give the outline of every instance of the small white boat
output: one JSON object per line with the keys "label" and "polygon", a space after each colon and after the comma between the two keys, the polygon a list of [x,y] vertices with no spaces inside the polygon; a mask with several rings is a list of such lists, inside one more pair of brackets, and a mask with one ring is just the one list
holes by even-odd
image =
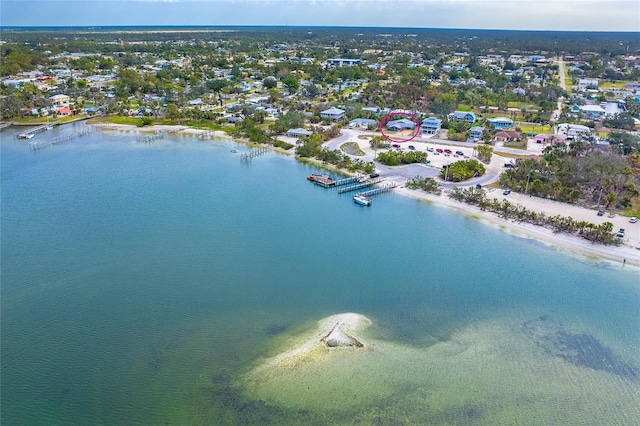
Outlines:
{"label": "small white boat", "polygon": [[34,134],[32,133],[22,133],[17,136],[20,139],[30,139],[34,137]]}
{"label": "small white boat", "polygon": [[237,153],[239,151],[235,149],[234,149],[230,151],[233,153]]}
{"label": "small white boat", "polygon": [[371,198],[357,194],[353,196],[354,203],[365,206],[370,206],[372,202]]}

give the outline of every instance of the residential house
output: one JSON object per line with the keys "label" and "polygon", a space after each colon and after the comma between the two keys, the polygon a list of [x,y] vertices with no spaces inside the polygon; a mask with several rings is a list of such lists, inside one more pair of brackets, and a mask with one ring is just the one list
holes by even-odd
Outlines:
{"label": "residential house", "polygon": [[56,115],[63,117],[71,115],[71,111],[69,107],[65,107],[58,109],[56,113],[58,114]]}
{"label": "residential house", "polygon": [[454,113],[450,114],[448,117],[454,121],[463,121],[467,122],[471,124],[475,123],[476,119],[476,115],[472,112],[458,111],[454,111]]}
{"label": "residential house", "polygon": [[546,144],[546,143],[550,143],[552,139],[552,137],[551,135],[543,134],[537,134],[534,139],[535,143]]}
{"label": "residential house", "polygon": [[334,107],[328,109],[321,112],[320,113],[320,117],[324,119],[330,119],[334,121],[342,120],[345,116],[345,111],[341,109]]}
{"label": "residential house", "polygon": [[598,105],[585,105],[581,107],[581,114],[583,118],[591,120],[601,120],[605,114],[605,109]]}
{"label": "residential house", "polygon": [[349,122],[349,127],[361,127],[376,126],[377,124],[376,120],[363,118],[357,118]]}
{"label": "residential house", "polygon": [[557,125],[557,132],[555,133],[562,135],[569,141],[573,140],[577,138],[582,135],[590,135],[590,129],[586,126],[575,124],[563,123]]}
{"label": "residential house", "polygon": [[483,131],[483,127],[479,126],[475,126],[470,128],[470,136],[472,139],[477,141],[481,139],[482,137]]}
{"label": "residential house", "polygon": [[511,119],[504,117],[495,117],[497,118],[492,118],[488,120],[493,127],[497,130],[509,129],[514,127],[514,123]]}
{"label": "residential house", "polygon": [[494,139],[498,142],[509,142],[520,141],[522,138],[522,134],[518,132],[514,131],[500,131],[495,134]]}
{"label": "residential house", "polygon": [[398,131],[405,130],[410,130],[415,129],[416,125],[412,120],[408,119],[400,119],[396,120],[390,121],[386,124],[387,129],[392,130]]}
{"label": "residential house", "polygon": [[326,63],[328,65],[340,67],[345,66],[350,66],[359,65],[361,61],[360,59],[327,59]]}
{"label": "residential house", "polygon": [[302,128],[295,128],[293,129],[289,129],[286,133],[287,136],[295,138],[303,137],[312,135],[314,133],[313,132],[306,130]]}
{"label": "residential house", "polygon": [[578,84],[578,88],[583,90],[589,87],[598,87],[598,79],[594,78],[585,78],[583,79],[579,79]]}
{"label": "residential house", "polygon": [[423,135],[427,134],[428,135],[437,134],[441,130],[441,126],[442,120],[435,117],[430,117],[423,120],[421,126],[421,130]]}
{"label": "residential house", "polygon": [[69,96],[61,94],[57,94],[59,95],[54,95],[49,98],[52,104],[52,109],[57,110],[61,109],[62,108],[69,108],[70,103],[70,99]]}

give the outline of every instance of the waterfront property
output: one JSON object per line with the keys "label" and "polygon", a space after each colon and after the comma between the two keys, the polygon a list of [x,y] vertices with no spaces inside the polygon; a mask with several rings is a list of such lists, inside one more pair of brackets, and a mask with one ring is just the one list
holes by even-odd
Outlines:
{"label": "waterfront property", "polygon": [[441,130],[441,126],[442,120],[432,116],[423,120],[421,126],[421,131],[423,135],[430,135],[437,134]]}

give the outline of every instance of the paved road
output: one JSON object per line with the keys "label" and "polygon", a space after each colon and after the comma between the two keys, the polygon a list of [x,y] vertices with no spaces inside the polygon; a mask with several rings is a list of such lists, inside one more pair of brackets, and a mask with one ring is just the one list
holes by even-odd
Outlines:
{"label": "paved road", "polygon": [[[565,77],[565,66],[562,55],[558,59],[559,68],[558,70],[559,74],[560,86],[561,88],[565,89],[566,80]],[[557,122],[561,114],[562,108],[564,101],[564,97],[559,97],[557,103],[557,109],[551,114],[550,119],[551,122]]]}

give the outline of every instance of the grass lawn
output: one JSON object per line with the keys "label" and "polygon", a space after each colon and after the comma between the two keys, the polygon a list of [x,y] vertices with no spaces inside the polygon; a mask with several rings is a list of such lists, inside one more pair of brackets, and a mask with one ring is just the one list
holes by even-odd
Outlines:
{"label": "grass lawn", "polygon": [[526,150],[527,148],[527,142],[525,139],[524,141],[516,142],[506,142],[504,143],[504,147],[519,149]]}
{"label": "grass lawn", "polygon": [[548,125],[525,124],[519,123],[515,123],[515,126],[521,129],[522,132],[529,133],[546,133],[548,134],[553,132],[552,126]]}
{"label": "grass lawn", "polygon": [[599,85],[600,88],[604,90],[609,89],[624,89],[625,85],[630,82],[628,81],[601,81]]}

